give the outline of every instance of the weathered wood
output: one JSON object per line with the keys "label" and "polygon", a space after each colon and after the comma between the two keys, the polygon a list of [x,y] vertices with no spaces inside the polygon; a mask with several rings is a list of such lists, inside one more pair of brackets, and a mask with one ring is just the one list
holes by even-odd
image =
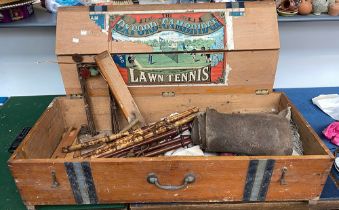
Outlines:
{"label": "weathered wood", "polygon": [[[118,159],[114,158],[106,159],[91,159],[90,164],[95,185],[100,203],[123,202],[170,202],[191,201],[198,202],[203,201],[210,202],[243,201],[244,185],[250,160],[272,159],[276,161],[267,194],[266,200],[272,201],[289,200],[300,200],[317,199],[325,182],[330,169],[333,157],[326,149],[320,149],[321,145],[317,138],[301,119],[295,121],[300,126],[306,126],[303,131],[302,141],[315,146],[307,146],[307,155],[301,156],[257,156],[249,157],[245,156],[227,157],[163,157]],[[174,97],[159,97],[144,96],[134,97],[147,121],[152,121],[175,111],[180,111],[192,106],[197,106],[202,109],[208,106],[224,112],[252,112],[276,112],[280,109],[285,108],[288,104],[283,101],[282,93],[272,93],[268,95],[238,94],[231,95],[215,94],[203,96],[196,94],[179,95]],[[27,159],[23,156],[14,155],[9,162],[14,176],[20,180],[17,184],[23,197],[31,204],[67,204],[75,202],[70,198],[65,199],[63,191],[54,191],[46,187],[42,192],[47,194],[54,193],[56,198],[51,198],[47,196],[40,197],[42,186],[49,186],[51,182],[50,171],[42,173],[37,168],[54,168],[58,166],[57,175],[65,173],[63,164],[67,159],[48,159],[54,151],[50,151],[44,159]],[[51,112],[45,112],[40,121],[46,122],[52,119],[59,119],[63,126],[59,134],[54,133],[50,140],[58,144],[64,129],[70,126],[77,126],[86,121],[82,99],[59,98],[49,110],[54,110],[54,118],[49,117]],[[184,190],[172,191],[160,190],[146,181],[147,174],[152,172],[158,173],[160,183],[177,185],[181,183],[184,175],[190,172],[196,174],[197,181]],[[286,185],[280,185],[281,171],[282,167],[287,167],[287,173],[285,177]],[[47,133],[50,128],[39,123],[32,129]],[[42,144],[44,139],[30,138],[24,140],[36,144]],[[30,173],[23,173],[22,168],[34,168]],[[27,184],[39,180],[39,185]],[[71,157],[66,161],[80,161]],[[294,106],[291,112],[298,113]],[[57,199],[58,195],[61,199]]]}
{"label": "weathered wood", "polygon": [[[41,161],[37,160],[28,162],[24,162],[21,158],[21,160],[10,161],[9,166],[16,184],[19,190],[22,199],[25,205],[37,205],[42,204],[46,205],[53,204],[75,204],[73,195],[65,169],[63,161],[56,163],[52,160],[62,160],[60,159],[50,159],[50,161]],[[52,171],[54,171],[59,185],[58,187],[52,187]]]}
{"label": "weathered wood", "polygon": [[[94,23],[89,17],[89,11],[88,7],[62,8],[58,11],[57,27],[56,46],[56,54],[61,55],[78,53],[81,54],[97,54],[108,49],[112,53],[130,53],[151,52],[152,48],[144,44],[129,42],[117,42],[109,40],[107,34],[101,32],[101,28]],[[269,49],[279,49],[279,37],[276,11],[274,2],[266,1],[261,2],[245,2],[245,16],[239,17],[233,17],[233,23],[234,45],[236,50]],[[190,11],[200,9],[204,9],[208,11],[215,9],[225,9],[225,3],[217,3],[213,4],[194,4],[166,5],[166,10],[185,10]],[[108,11],[139,11],[141,15],[145,11],[163,11],[164,5],[115,5],[108,7]],[[80,31],[87,31],[87,35],[80,35]],[[82,24],[74,24],[74,22]]]}
{"label": "weathered wood", "polygon": [[[52,106],[47,109],[9,161],[10,168],[25,205],[75,204],[78,200],[74,196],[66,170],[69,165],[85,165],[92,175],[98,203],[153,202],[242,202],[250,189],[245,185],[250,166],[255,162],[269,162],[272,176],[267,178],[269,184],[263,200],[270,201],[317,200],[330,170],[333,156],[290,101],[282,93],[272,93],[273,84],[278,57],[279,42],[276,11],[274,2],[262,1],[258,2],[245,2],[245,15],[240,17],[230,17],[233,29],[224,38],[231,37],[233,31],[234,47],[231,51],[225,45],[223,57],[225,62],[221,65],[228,66],[228,77],[218,77],[227,80],[227,85],[175,85],[144,87],[140,86],[127,87],[109,54],[122,54],[148,53],[153,51],[152,47],[145,44],[122,41],[112,41],[89,16],[89,7],[61,8],[58,14],[56,49],[67,96],[57,99]],[[90,78],[86,80],[95,122],[98,131],[111,131],[111,115],[109,103],[108,83],[119,102],[123,103],[122,110],[118,112],[122,127],[127,124],[122,112],[131,123],[134,111],[138,118],[142,114],[146,122],[152,122],[174,112],[180,112],[190,107],[196,106],[203,110],[207,107],[214,108],[221,112],[232,113],[256,113],[260,112],[275,113],[291,105],[294,122],[298,125],[305,152],[305,156],[236,156],[196,157],[108,158],[76,159],[72,153],[64,158],[52,159],[54,150],[62,147],[66,139],[60,140],[66,129],[70,127],[79,128],[82,124],[86,124],[86,117],[83,100],[78,96],[81,92],[77,71],[77,65],[72,59],[72,54],[81,54],[84,63],[95,63],[94,55],[104,51],[109,51],[96,57],[106,81],[100,76]],[[148,174],[154,172],[158,177],[161,185],[181,185],[185,175],[192,172],[196,177],[195,182],[180,190],[169,191],[160,189],[146,180]],[[217,4],[193,4],[167,5],[165,10],[203,10],[210,11],[214,9],[225,10],[225,3]],[[129,5],[108,7],[108,11],[125,12],[136,11],[141,14],[145,11],[156,11],[165,9],[163,5]],[[265,203],[249,204],[240,203],[224,209],[264,209],[268,207],[276,209],[286,209],[290,204]],[[256,90],[266,89],[271,93],[267,95],[255,95]],[[282,168],[287,170],[284,178],[285,184],[281,184]],[[58,186],[53,185],[53,174],[55,174]],[[219,204],[214,204],[215,209],[225,208]],[[298,209],[303,209],[303,203],[298,203]],[[180,205],[184,208],[191,209],[188,205]],[[160,209],[171,209],[171,206]]]}
{"label": "weathered wood", "polygon": [[291,102],[287,97],[286,95],[282,93],[279,106],[280,106],[280,110],[285,109],[283,108],[289,106],[293,109],[291,109],[292,113],[292,117],[294,121],[297,125],[299,134],[300,134],[300,138],[302,139],[302,143],[305,155],[318,154],[329,154],[333,159],[333,156],[329,150],[316,133],[308,122],[303,118],[301,114],[295,106]]}
{"label": "weathered wood", "polygon": [[[225,56],[226,62],[230,65],[231,71],[229,72],[228,85],[191,86],[191,85],[158,86],[142,87],[133,86],[128,88],[133,96],[143,96],[160,95],[164,92],[175,92],[176,95],[184,94],[206,94],[221,93],[225,94],[246,93],[254,93],[258,89],[265,89],[272,90],[278,57],[278,50],[265,50],[263,51],[249,51],[227,52]],[[68,95],[81,93],[81,90],[78,78],[76,77],[77,71],[76,66],[72,64],[61,64],[60,69],[61,69],[65,90]],[[90,96],[108,96],[107,83],[101,76],[91,78],[87,83],[88,85],[88,91]],[[58,62],[73,62],[71,56],[58,56]],[[94,63],[93,56],[83,56],[84,62]],[[249,72],[249,65],[251,70]]]}
{"label": "weathered wood", "polygon": [[74,131],[75,129],[71,127],[65,132],[59,144],[51,157],[52,158],[63,158],[67,155],[61,151],[63,147],[71,145],[74,141],[76,137],[74,134]]}
{"label": "weathered wood", "polygon": [[[276,160],[272,177],[270,183],[266,198],[267,201],[294,200],[308,200],[319,199],[321,193],[324,186],[329,173],[332,163],[332,159],[328,158],[319,158],[312,161],[306,160],[302,158],[290,158],[286,159],[282,159]],[[287,169],[285,176],[285,180],[286,184],[282,185],[280,182],[282,174],[282,170],[285,166]]]}
{"label": "weathered wood", "polygon": [[130,123],[136,119],[138,119],[141,125],[145,123],[144,119],[140,112],[138,107],[133,98],[121,76],[109,52],[106,51],[94,57],[100,69],[101,73],[108,84],[110,89],[114,95],[115,99],[116,99],[128,122]]}
{"label": "weathered wood", "polygon": [[[73,152],[65,153],[64,152],[65,156],[65,159],[74,159],[72,158],[76,155],[74,151]],[[74,138],[71,144],[72,145],[76,145],[78,143],[76,138]]]}
{"label": "weathered wood", "polygon": [[[60,100],[60,102],[62,105],[62,116],[65,122],[65,127],[79,127],[82,125],[87,123],[83,100],[80,98],[65,97]],[[96,126],[99,131],[110,131],[112,128],[110,120],[110,116],[109,97],[91,97],[90,99],[92,104],[95,104],[92,108],[93,115],[94,117],[94,121]]]}
{"label": "weathered wood", "polygon": [[53,100],[46,110],[35,124],[35,125],[30,131],[27,135],[24,140],[19,146],[15,152],[12,157],[20,159],[23,158],[31,159],[38,158],[50,158],[53,152],[57,146],[60,140],[65,128],[63,119],[61,116],[61,107],[58,100]]}
{"label": "weathered wood", "polygon": [[310,205],[306,202],[276,202],[254,203],[235,203],[213,204],[206,203],[196,204],[185,204],[181,203],[169,204],[131,204],[130,207],[131,210],[174,210],[178,209],[185,210],[203,210],[207,209],[218,210],[242,210],[246,209],[257,210],[273,210],[271,209],[278,210],[324,210],[337,209],[339,205],[339,201],[318,201],[316,205]]}
{"label": "weathered wood", "polygon": [[278,112],[278,102],[280,95],[273,93],[265,96],[250,94],[205,94],[207,95],[194,94],[178,95],[173,97],[153,96],[145,96],[135,97],[136,102],[147,122],[153,122],[170,113],[183,111],[191,107],[196,106],[203,112],[207,107],[214,108],[220,112],[231,113],[256,113],[260,112],[265,113]]}

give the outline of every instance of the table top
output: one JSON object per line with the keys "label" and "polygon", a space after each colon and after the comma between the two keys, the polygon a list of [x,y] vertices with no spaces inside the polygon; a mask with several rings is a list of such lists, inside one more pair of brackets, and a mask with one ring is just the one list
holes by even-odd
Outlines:
{"label": "table top", "polygon": [[[25,208],[16,189],[14,181],[7,167],[7,161],[11,155],[7,151],[11,143],[22,128],[33,126],[33,125],[55,96],[33,96],[31,97],[12,97],[4,106],[0,106],[0,149],[0,166],[3,170],[0,170],[0,186],[2,186],[2,196],[0,196],[0,201],[2,209],[14,209],[19,210]],[[321,132],[327,125],[334,121],[334,120],[324,113],[318,108],[312,104],[311,99],[321,94],[328,94],[339,93],[339,87],[335,87],[331,88],[312,88],[290,89],[276,89],[276,91],[284,92],[303,115],[327,146],[332,152],[336,149],[336,146],[328,142]],[[339,199],[339,190],[335,185],[332,179],[328,178],[321,196],[321,199]],[[65,207],[46,206],[38,209],[65,209]],[[111,205],[110,208],[123,208],[125,205]],[[79,207],[73,206],[68,206],[67,209],[76,209]],[[107,207],[107,205],[103,205],[102,208]],[[95,208],[101,208],[96,205]],[[94,208],[90,206],[87,208]]]}

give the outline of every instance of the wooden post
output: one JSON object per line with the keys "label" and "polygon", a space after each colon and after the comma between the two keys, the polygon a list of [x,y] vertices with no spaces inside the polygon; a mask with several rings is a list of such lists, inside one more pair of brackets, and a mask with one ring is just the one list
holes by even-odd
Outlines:
{"label": "wooden post", "polygon": [[104,51],[95,57],[96,63],[98,64],[101,74],[108,84],[114,96],[123,112],[124,115],[129,123],[132,123],[136,118],[142,126],[145,122],[143,117],[140,112],[138,107],[135,102],[122,77],[117,67],[108,51]]}

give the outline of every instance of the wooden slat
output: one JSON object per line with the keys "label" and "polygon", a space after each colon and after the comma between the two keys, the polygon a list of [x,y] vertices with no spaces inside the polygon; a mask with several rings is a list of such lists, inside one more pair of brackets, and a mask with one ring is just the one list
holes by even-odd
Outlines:
{"label": "wooden slat", "polygon": [[58,144],[65,129],[61,111],[60,105],[57,100],[53,100],[36,123],[15,152],[13,157],[18,158],[27,158],[31,159],[38,158],[50,158]]}
{"label": "wooden slat", "polygon": [[[287,158],[283,160],[276,160],[273,173],[267,194],[266,201],[277,201],[300,200],[310,200],[319,199],[320,195],[325,184],[327,178],[329,174],[331,166],[333,162],[330,158],[326,159],[320,159],[311,161],[300,159]],[[280,182],[283,167],[287,167],[287,171],[285,175],[285,179],[286,185],[281,185]]]}
{"label": "wooden slat", "polygon": [[332,158],[334,158],[332,154],[316,133],[311,126],[303,117],[295,106],[290,101],[285,94],[282,93],[281,97],[280,104],[281,107],[285,107],[290,106],[292,109],[292,116],[294,121],[297,125],[299,134],[302,141],[304,152],[304,154],[308,155],[308,154],[312,155],[313,154],[324,154],[328,155]]}
{"label": "wooden slat", "polygon": [[[74,98],[64,97],[59,101],[62,105],[62,112],[66,127],[79,127],[84,124],[87,124],[86,114],[84,108],[84,103],[82,98]],[[110,110],[109,103],[109,97],[90,97],[91,104],[93,104],[92,109],[94,120],[96,127],[99,131],[109,131],[112,129],[111,124]]]}
{"label": "wooden slat", "polygon": [[138,107],[134,100],[125,83],[122,78],[122,77],[109,52],[106,51],[94,57],[100,69],[101,73],[107,82],[116,100],[124,114],[129,124],[137,118],[142,125],[144,123],[144,119],[140,112]]}
{"label": "wooden slat", "polygon": [[[89,11],[88,7],[79,7],[75,8],[62,8],[58,11],[56,45],[56,55],[80,53],[81,54],[97,54],[106,50],[111,50],[111,53],[115,53],[152,52],[151,47],[140,43],[124,42],[110,42],[106,33],[101,33],[101,28],[94,23],[89,17]],[[268,49],[279,49],[279,40],[277,18],[275,6],[274,2],[268,1],[260,2],[245,2],[245,15],[240,17],[233,17],[233,21],[235,48],[237,50]],[[116,5],[108,7],[108,11],[140,11],[140,15],[144,11],[160,11],[164,9],[164,5]],[[218,9],[225,9],[225,3],[217,3],[213,4],[194,4],[166,5],[166,10],[186,10],[191,11],[197,9],[205,9],[209,10]],[[87,35],[80,35],[81,30],[88,31]],[[79,42],[73,42],[73,38],[79,39]]]}
{"label": "wooden slat", "polygon": [[[248,160],[229,160],[226,165],[223,160],[214,160],[188,159],[180,161],[172,161],[170,158],[159,160],[155,158],[150,161],[140,161],[136,159],[132,162],[119,163],[114,161],[104,162],[106,163],[93,161],[91,163],[92,172],[100,203],[115,202],[167,202],[190,201],[210,201],[208,202],[241,200],[243,195],[243,187],[245,182],[248,164]],[[146,178],[149,173],[156,173],[161,184],[172,185],[181,185],[186,174],[193,173],[196,177],[196,181],[192,184],[188,185],[188,187],[181,190],[162,190],[147,182]]]}
{"label": "wooden slat", "polygon": [[[12,173],[12,175],[19,190],[22,199],[25,205],[45,205],[60,204],[58,205],[67,204],[75,204],[75,202],[71,187],[67,176],[63,162],[53,163],[52,159],[49,161],[43,161],[45,162],[38,161],[30,163],[23,163],[19,160],[9,163],[9,167]],[[54,189],[52,186],[52,171],[54,171],[56,175],[57,180],[60,185]]]}
{"label": "wooden slat", "polygon": [[193,204],[195,203],[184,204],[180,203],[172,204],[131,204],[130,207],[131,210],[177,210],[181,209],[188,210],[204,210],[208,209],[217,210],[243,210],[247,209],[254,210],[273,210],[271,209],[278,210],[315,210],[336,209],[339,205],[339,201],[319,201],[313,205],[306,202],[273,202],[251,203],[222,203],[224,204],[207,203]]}
{"label": "wooden slat", "polygon": [[[74,159],[72,158],[76,155],[74,151],[72,152],[68,152],[70,153],[65,154],[65,159]],[[78,144],[77,138],[72,138],[73,141],[72,141],[70,145],[73,145],[71,146]]]}
{"label": "wooden slat", "polygon": [[163,117],[175,112],[181,112],[195,106],[199,107],[201,111],[204,111],[207,107],[216,109],[221,112],[230,113],[255,113],[262,112],[269,113],[278,111],[278,102],[281,95],[273,93],[268,95],[242,94],[210,94],[202,96],[195,94],[180,95],[172,97],[152,96],[147,96],[135,97],[136,102],[138,105],[142,114],[147,122],[153,122]]}
{"label": "wooden slat", "polygon": [[[178,202],[182,201],[211,202],[241,201],[242,199],[248,164],[250,159],[266,159],[266,156],[251,157],[243,156],[217,157],[168,157],[146,158],[126,158],[92,159],[90,161],[92,172],[98,198],[100,203],[145,202]],[[17,185],[25,202],[31,205],[62,204],[73,204],[74,202],[64,168],[65,159],[12,159],[8,161]],[[276,185],[279,179],[281,165],[290,167],[286,177],[287,186],[270,189],[267,199],[271,198],[271,191],[283,194],[282,200],[302,200],[313,199],[317,190],[322,190],[315,184],[324,180],[326,170],[321,171],[321,167],[326,168],[330,162],[328,156],[312,156],[287,157],[283,156],[274,156],[277,162],[272,179],[271,186]],[[170,191],[161,190],[152,185],[147,183],[146,178],[151,171],[159,175],[160,183],[177,185],[181,184],[183,176],[188,173],[194,173],[197,181],[184,190]],[[51,171],[55,169],[60,188],[51,188]],[[75,159],[66,161],[80,162],[85,160]],[[287,190],[284,194],[281,189],[292,189],[295,191]],[[314,170],[310,167],[314,162],[316,166]],[[301,179],[301,184],[297,181],[302,176],[306,177]],[[307,182],[308,187],[302,187]]]}
{"label": "wooden slat", "polygon": [[[282,200],[286,201],[299,200],[317,199],[325,182],[332,163],[333,157],[323,146],[303,118],[299,116],[295,122],[303,128],[302,139],[305,143],[308,156],[273,156],[193,157],[172,157],[105,159],[90,159],[91,168],[98,197],[100,203],[141,202],[199,202],[203,201],[208,202],[242,201],[245,182],[249,160],[270,158],[276,160],[266,199],[270,201]],[[50,204],[74,204],[74,200],[63,164],[67,161],[88,161],[73,158],[67,159],[49,159],[59,142],[66,127],[76,127],[87,121],[86,120],[82,99],[73,99],[64,97],[58,99],[43,115],[15,154],[11,157],[9,164],[21,195],[27,205]],[[142,95],[134,98],[147,121],[152,121],[175,111],[181,111],[191,106],[212,107],[224,112],[273,112],[285,107],[291,102],[280,93],[272,93],[268,95],[238,94],[210,94],[203,97],[196,94],[184,94],[173,97],[151,96]],[[160,183],[176,185],[181,184],[183,177],[188,173],[195,173],[197,181],[184,190],[170,191],[161,190],[146,182],[147,173],[155,172],[159,177]],[[60,188],[51,188],[51,169],[56,171],[58,181],[61,183]],[[102,110],[104,103],[98,103],[103,106],[94,107],[98,116],[108,116],[109,112]],[[280,185],[281,170],[285,166],[288,170],[285,177],[286,185]],[[294,116],[299,115],[296,109],[292,107]],[[24,154],[22,148],[30,150]]]}
{"label": "wooden slat", "polygon": [[66,146],[68,146],[72,144],[74,140],[74,132],[71,136],[72,131],[74,131],[74,128],[71,127],[66,131],[62,137],[62,138],[59,144],[51,157],[52,158],[64,158],[66,154],[62,152],[62,148]]}
{"label": "wooden slat", "polygon": [[[128,88],[133,96],[150,95],[160,95],[164,92],[174,92],[177,94],[200,94],[223,93],[227,94],[234,93],[255,93],[255,90],[260,89],[265,89],[272,90],[273,86],[279,52],[276,50],[267,50],[263,51],[252,51],[228,52],[225,56],[226,61],[230,66],[231,70],[229,74],[228,85],[217,85],[195,86],[185,85],[161,86],[163,87],[155,86],[140,87],[134,86]],[[61,69],[66,92],[68,95],[81,93],[81,89],[78,78],[73,75],[77,75],[77,69],[70,64],[62,64],[60,67]],[[88,91],[90,96],[108,96],[107,85],[106,81],[98,75],[88,81]],[[58,56],[58,61],[67,63],[69,62],[73,62],[71,56]],[[83,56],[84,62],[94,62],[93,56]]]}

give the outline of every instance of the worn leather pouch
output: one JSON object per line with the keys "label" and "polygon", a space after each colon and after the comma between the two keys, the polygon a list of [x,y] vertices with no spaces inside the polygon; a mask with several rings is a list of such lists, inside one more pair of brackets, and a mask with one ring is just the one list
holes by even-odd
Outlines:
{"label": "worn leather pouch", "polygon": [[292,141],[290,127],[290,122],[283,116],[272,114],[230,114],[220,113],[213,109],[208,109],[203,113],[201,114],[193,121],[192,136],[193,143],[201,146],[204,151],[209,152],[228,152],[245,155],[291,155],[293,146]]}

